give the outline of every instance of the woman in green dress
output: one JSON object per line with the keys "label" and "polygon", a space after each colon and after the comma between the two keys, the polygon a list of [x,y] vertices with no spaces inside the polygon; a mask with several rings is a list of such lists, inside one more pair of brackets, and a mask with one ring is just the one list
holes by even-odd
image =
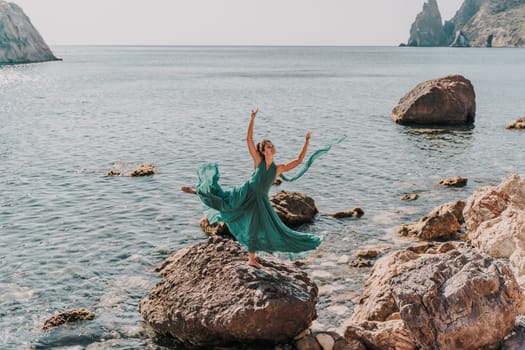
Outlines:
{"label": "woman in green dress", "polygon": [[226,192],[219,184],[219,173],[217,164],[205,164],[198,171],[198,181],[195,188],[182,187],[182,191],[196,193],[203,203],[214,210],[208,212],[208,219],[210,223],[221,221],[225,222],[233,236],[248,252],[248,264],[257,268],[263,267],[256,259],[256,252],[277,252],[296,253],[313,250],[321,243],[321,238],[312,234],[301,233],[288,228],[281,220],[275,212],[269,200],[268,193],[271,186],[279,175],[295,168],[302,163],[306,155],[311,135],[311,131],[307,132],[303,147],[297,158],[288,163],[275,164],[274,159],[276,149],[270,140],[264,140],[256,145],[253,140],[253,128],[258,109],[252,111],[247,134],[247,146],[254,163],[254,171],[250,179],[240,186],[236,186]]}

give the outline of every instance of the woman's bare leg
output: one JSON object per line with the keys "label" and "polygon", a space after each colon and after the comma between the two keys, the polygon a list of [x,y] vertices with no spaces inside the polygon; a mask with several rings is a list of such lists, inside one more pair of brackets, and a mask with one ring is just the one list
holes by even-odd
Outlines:
{"label": "woman's bare leg", "polygon": [[249,256],[248,263],[249,265],[254,267],[257,268],[264,268],[262,267],[264,266],[257,262],[255,253],[248,253],[248,258]]}

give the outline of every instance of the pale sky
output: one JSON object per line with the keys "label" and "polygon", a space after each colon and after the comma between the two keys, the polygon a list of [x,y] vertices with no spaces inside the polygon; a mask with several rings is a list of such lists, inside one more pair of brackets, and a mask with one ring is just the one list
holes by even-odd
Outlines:
{"label": "pale sky", "polygon": [[[143,0],[8,0],[20,5],[49,45],[77,44],[82,45],[274,45],[397,45],[408,40],[410,27],[416,16],[422,10],[423,0]],[[443,20],[450,19],[459,8],[464,0],[437,0]]]}

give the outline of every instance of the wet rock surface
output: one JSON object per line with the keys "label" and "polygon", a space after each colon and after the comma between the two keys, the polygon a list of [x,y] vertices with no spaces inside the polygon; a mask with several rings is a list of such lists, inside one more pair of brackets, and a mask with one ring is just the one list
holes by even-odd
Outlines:
{"label": "wet rock surface", "polygon": [[107,172],[105,176],[128,176],[132,177],[147,176],[153,175],[158,172],[157,168],[150,164],[146,163],[134,163],[120,162],[114,164],[112,169]]}
{"label": "wet rock surface", "polygon": [[495,348],[512,329],[521,299],[520,289],[508,266],[503,262],[481,253],[464,243],[448,242],[441,244],[425,244],[387,255],[377,261],[363,289],[359,304],[351,318],[342,326],[346,338],[357,338],[371,348],[390,348],[387,341],[403,344],[398,348],[411,349],[417,347],[447,349],[466,349]]}
{"label": "wet rock surface", "polygon": [[247,265],[247,255],[237,242],[212,236],[208,241],[176,253],[161,266],[162,279],[139,304],[139,310],[148,324],[159,334],[172,336],[183,343],[195,346],[203,346],[258,342],[287,343],[303,330],[307,329],[316,317],[317,287],[302,270],[272,258],[259,259],[264,269],[256,269]]}
{"label": "wet rock surface", "polygon": [[508,258],[511,267],[521,286],[525,288],[525,180],[515,174],[504,179],[502,183],[497,186],[488,186],[477,189],[467,201],[464,213],[468,236],[474,246],[483,252],[497,258]]}
{"label": "wet rock surface", "polygon": [[400,99],[399,104],[393,108],[391,116],[394,122],[401,124],[451,125],[461,125],[473,123],[475,118],[476,110],[476,106],[474,89],[470,81],[461,75],[452,75],[432,80],[422,82]]}
{"label": "wet rock surface", "polygon": [[[275,195],[270,197],[270,203],[284,224],[291,228],[294,228],[300,225],[313,222],[315,216],[318,212],[315,202],[312,198],[304,194],[296,192],[289,192],[281,191]],[[203,232],[207,235],[216,234],[225,237],[233,238],[226,224],[221,222],[210,224],[207,218],[203,217],[199,222]]]}
{"label": "wet rock surface", "polygon": [[398,228],[398,235],[405,236],[416,237],[420,239],[429,241],[434,240],[452,239],[457,238],[461,230],[464,219],[462,213],[463,209],[465,206],[465,202],[461,201],[449,203],[440,206],[422,218],[417,223],[411,224],[404,224]]}
{"label": "wet rock surface", "polygon": [[51,317],[45,321],[42,327],[43,330],[47,330],[64,324],[82,321],[91,320],[95,317],[95,313],[89,310],[82,308],[76,309],[67,310]]}
{"label": "wet rock surface", "polygon": [[509,129],[525,129],[525,117],[520,117],[506,125],[506,128]]}
{"label": "wet rock surface", "polygon": [[458,176],[450,178],[449,178],[439,181],[438,185],[449,187],[463,187],[467,185],[468,180],[469,179]]}

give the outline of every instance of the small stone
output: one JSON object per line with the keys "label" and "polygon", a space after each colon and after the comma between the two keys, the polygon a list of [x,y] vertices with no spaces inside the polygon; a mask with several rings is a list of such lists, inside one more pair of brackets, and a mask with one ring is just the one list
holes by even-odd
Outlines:
{"label": "small stone", "polygon": [[322,350],[333,350],[333,349],[335,342],[332,336],[328,334],[324,333],[320,333],[316,335],[317,342],[321,345]]}
{"label": "small stone", "polygon": [[525,129],[525,117],[520,117],[515,120],[509,123],[506,127],[508,129]]}
{"label": "small stone", "polygon": [[418,199],[419,197],[419,195],[415,193],[410,193],[412,194],[405,194],[399,199],[406,201],[413,201]]}
{"label": "small stone", "polygon": [[356,258],[358,259],[354,259],[351,264],[352,267],[362,268],[367,267],[371,267],[373,264],[374,263],[370,260],[363,259],[361,258]]}
{"label": "small stone", "polygon": [[297,341],[296,342],[296,346],[297,350],[322,350],[322,349],[316,338],[310,335],[304,337]]}
{"label": "small stone", "polygon": [[459,176],[455,176],[457,177],[454,177],[442,180],[437,184],[448,187],[463,187],[467,185],[467,183],[468,179]]}

